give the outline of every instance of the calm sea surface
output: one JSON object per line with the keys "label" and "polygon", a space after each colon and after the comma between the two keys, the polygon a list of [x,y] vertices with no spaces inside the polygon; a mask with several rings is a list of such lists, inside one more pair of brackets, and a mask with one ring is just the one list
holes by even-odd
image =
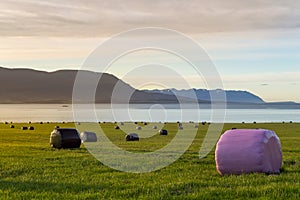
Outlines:
{"label": "calm sea surface", "polygon": [[[201,121],[218,122],[219,120],[212,119],[212,111],[209,109],[191,109],[189,108],[181,109],[177,106],[167,105],[168,106],[156,105],[152,106],[147,104],[130,106],[130,108],[125,108],[121,106],[112,108],[110,104],[96,104],[95,109],[91,109],[91,106],[85,106],[83,105],[76,109],[76,118],[74,118],[73,113],[72,105],[52,104],[0,104],[0,121],[26,122],[30,121],[34,122],[47,121],[51,122],[72,121],[151,121],[166,121],[170,122],[181,121]],[[228,109],[223,112],[217,111],[222,114],[226,112],[225,118],[225,122],[275,122],[289,121],[300,122],[300,110],[294,109]]]}

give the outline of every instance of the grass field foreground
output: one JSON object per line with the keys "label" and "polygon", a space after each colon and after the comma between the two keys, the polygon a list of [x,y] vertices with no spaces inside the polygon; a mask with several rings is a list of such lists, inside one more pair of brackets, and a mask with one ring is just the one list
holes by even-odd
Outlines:
{"label": "grass field foreground", "polygon": [[[274,130],[280,138],[283,152],[283,162],[282,173],[278,175],[252,174],[236,176],[220,176],[215,169],[214,150],[206,157],[200,160],[198,154],[209,124],[199,126],[197,136],[187,152],[171,165],[160,170],[149,173],[137,174],[121,172],[111,169],[94,158],[83,145],[78,149],[54,149],[49,147],[49,136],[54,126],[67,127],[75,127],[73,123],[36,123],[28,124],[16,123],[14,128],[10,128],[10,124],[0,123],[0,199],[246,199],[250,198],[263,199],[300,199],[300,123],[225,124],[224,130],[234,128],[262,128]],[[156,135],[148,139],[142,139],[138,142],[125,142],[124,135],[119,130],[115,130],[113,123],[100,124],[106,132],[108,137],[117,145],[129,151],[151,151],[160,148],[169,142],[177,130],[177,123],[166,123],[165,128],[169,130],[169,136],[163,137]],[[34,126],[35,130],[21,130],[21,126]]]}

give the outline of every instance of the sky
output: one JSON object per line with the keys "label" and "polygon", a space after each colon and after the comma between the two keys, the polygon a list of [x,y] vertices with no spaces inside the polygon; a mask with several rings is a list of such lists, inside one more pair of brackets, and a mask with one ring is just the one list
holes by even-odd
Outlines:
{"label": "sky", "polygon": [[[52,71],[62,69],[79,69],[93,50],[103,42],[120,33],[131,29],[147,27],[160,27],[177,31],[193,39],[204,49],[215,66],[223,82],[224,89],[233,90],[247,90],[261,97],[266,101],[293,101],[300,102],[300,65],[300,1],[294,0],[281,1],[275,0],[230,0],[167,1],[159,0],[149,1],[145,0],[133,1],[95,1],[67,0],[63,1],[55,0],[42,1],[36,0],[1,0],[0,5],[0,66],[11,68],[31,68],[39,70]],[[144,84],[152,81],[150,73],[145,74],[142,70],[130,71],[132,66],[149,59],[160,58],[165,61],[170,57],[171,61],[165,63],[181,71],[190,82],[190,87],[205,88],[205,83],[188,70],[188,66],[176,58],[172,58],[164,52],[143,51],[134,53],[126,58],[115,63],[107,72],[112,73],[137,88],[152,88],[160,84]],[[171,77],[164,77],[170,84],[163,84],[180,89],[185,87]],[[152,67],[154,72],[157,67]]]}

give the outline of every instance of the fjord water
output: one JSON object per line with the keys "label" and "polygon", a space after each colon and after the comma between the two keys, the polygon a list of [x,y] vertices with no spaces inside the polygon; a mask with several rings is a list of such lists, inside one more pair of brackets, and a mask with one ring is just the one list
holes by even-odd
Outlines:
{"label": "fjord water", "polygon": [[[95,106],[96,110],[92,110],[83,106],[80,113],[82,121],[94,121],[93,115],[97,117],[97,121],[157,121],[166,121],[170,122],[183,121],[205,121],[212,122],[211,115],[212,111],[209,109],[198,109],[198,110],[186,108],[183,110],[174,105],[157,105],[153,106],[148,104],[139,104],[133,105],[128,109],[123,106],[112,107],[110,104],[96,104]],[[31,121],[32,122],[38,122],[42,121],[46,122],[70,122],[74,121],[72,106],[71,104],[66,105],[58,104],[0,104],[0,121],[25,122]],[[287,122],[291,121],[296,122],[300,122],[300,109],[226,109],[225,122],[283,122],[283,121]],[[187,113],[183,119],[182,117],[182,112]]]}

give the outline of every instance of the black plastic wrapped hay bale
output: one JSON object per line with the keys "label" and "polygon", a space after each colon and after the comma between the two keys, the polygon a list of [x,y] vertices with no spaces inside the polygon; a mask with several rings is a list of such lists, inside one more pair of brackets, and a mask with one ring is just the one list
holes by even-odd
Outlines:
{"label": "black plastic wrapped hay bale", "polygon": [[168,135],[168,131],[164,129],[160,129],[162,130],[159,130],[159,134],[162,135]]}
{"label": "black plastic wrapped hay bale", "polygon": [[10,128],[15,128],[15,126],[13,125],[11,125]]}
{"label": "black plastic wrapped hay bale", "polygon": [[153,126],[153,129],[157,129],[157,126]]}
{"label": "black plastic wrapped hay bale", "polygon": [[20,128],[22,129],[20,130],[28,130],[28,127],[24,126]]}
{"label": "black plastic wrapped hay bale", "polygon": [[51,132],[50,139],[50,146],[56,148],[79,148],[81,144],[81,140],[79,134],[77,130],[73,128],[56,128]]}
{"label": "black plastic wrapped hay bale", "polygon": [[127,134],[125,137],[126,141],[139,141],[139,137],[138,134],[134,133],[129,133],[131,134]]}
{"label": "black plastic wrapped hay bale", "polygon": [[137,129],[135,130],[141,130],[143,128],[139,126],[135,128]]}
{"label": "black plastic wrapped hay bale", "polygon": [[34,130],[34,127],[33,126],[29,126],[28,130],[29,129],[30,130]]}
{"label": "black plastic wrapped hay bale", "polygon": [[97,138],[96,133],[92,132],[90,132],[84,131],[86,132],[82,132],[80,135],[80,139],[81,137],[82,142],[97,142]]}
{"label": "black plastic wrapped hay bale", "polygon": [[119,126],[115,126],[114,129],[119,130],[121,128]]}

